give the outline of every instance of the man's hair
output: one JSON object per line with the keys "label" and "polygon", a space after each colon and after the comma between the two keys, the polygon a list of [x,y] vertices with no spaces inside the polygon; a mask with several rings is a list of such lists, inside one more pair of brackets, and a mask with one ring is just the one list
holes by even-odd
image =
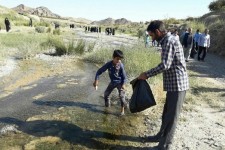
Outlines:
{"label": "man's hair", "polygon": [[117,57],[124,58],[123,52],[120,50],[114,50],[113,54],[113,58]]}
{"label": "man's hair", "polygon": [[165,26],[163,22],[159,20],[154,20],[156,21],[152,21],[149,25],[147,29],[148,33],[149,31],[154,32],[157,30],[157,29],[162,32],[166,32],[166,30]]}

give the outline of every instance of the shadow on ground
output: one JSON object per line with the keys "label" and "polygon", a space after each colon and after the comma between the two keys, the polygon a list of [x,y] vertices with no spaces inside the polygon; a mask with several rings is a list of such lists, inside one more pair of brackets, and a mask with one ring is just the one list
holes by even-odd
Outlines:
{"label": "shadow on ground", "polygon": [[188,69],[193,71],[199,73],[199,75],[193,75],[191,76],[198,77],[203,77],[220,78],[225,79],[225,59],[214,54],[212,54],[208,53],[206,58],[205,61],[206,62],[198,61],[197,61],[195,57],[195,60],[192,60],[189,62],[187,64]]}
{"label": "shadow on ground", "polygon": [[0,122],[10,124],[14,124],[18,126],[18,130],[33,136],[40,137],[52,136],[61,138],[63,140],[75,145],[81,145],[91,149],[118,149],[133,150],[137,150],[154,149],[154,148],[126,146],[122,145],[110,144],[104,143],[100,141],[100,138],[102,138],[113,141],[117,140],[122,141],[142,142],[141,141],[139,137],[128,136],[124,135],[117,135],[111,134],[106,132],[98,131],[85,130],[78,126],[77,125],[61,121],[47,120],[39,120],[27,122],[24,122],[14,118],[7,117],[3,118],[0,118]]}
{"label": "shadow on ground", "polygon": [[[110,113],[111,115],[118,116],[118,114],[110,112],[105,111],[104,109],[105,107],[98,105],[94,104],[90,104],[82,102],[78,102],[66,101],[46,101],[39,100],[32,102],[37,105],[44,106],[56,107],[57,108],[68,106],[70,107],[70,106],[82,108],[95,113],[108,114]],[[98,109],[97,107],[101,108],[103,110]]]}
{"label": "shadow on ground", "polygon": [[211,92],[224,92],[222,95],[223,96],[225,96],[225,90],[225,89],[221,88],[211,88],[200,86],[198,87],[193,87],[192,90],[194,94],[206,93]]}

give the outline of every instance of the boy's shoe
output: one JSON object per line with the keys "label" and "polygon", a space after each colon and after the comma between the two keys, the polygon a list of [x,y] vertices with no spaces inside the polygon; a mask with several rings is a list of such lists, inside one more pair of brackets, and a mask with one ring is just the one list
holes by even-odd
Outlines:
{"label": "boy's shoe", "polygon": [[105,107],[111,107],[111,104],[109,103],[105,103]]}
{"label": "boy's shoe", "polygon": [[105,101],[105,107],[110,107],[111,105],[110,101]]}
{"label": "boy's shoe", "polygon": [[122,112],[121,111],[120,116],[124,116],[125,114],[126,113]]}

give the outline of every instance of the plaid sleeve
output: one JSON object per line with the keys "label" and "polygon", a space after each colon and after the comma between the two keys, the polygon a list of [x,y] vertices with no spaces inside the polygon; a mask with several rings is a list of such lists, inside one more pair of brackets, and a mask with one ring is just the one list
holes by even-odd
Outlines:
{"label": "plaid sleeve", "polygon": [[170,69],[175,53],[175,49],[172,43],[172,42],[167,41],[164,46],[162,46],[161,62],[158,66],[146,72],[147,77],[151,77],[163,72],[164,71]]}

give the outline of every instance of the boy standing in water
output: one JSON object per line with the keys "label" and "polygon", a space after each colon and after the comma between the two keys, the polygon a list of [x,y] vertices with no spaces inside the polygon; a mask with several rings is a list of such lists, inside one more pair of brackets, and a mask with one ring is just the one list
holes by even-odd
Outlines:
{"label": "boy standing in water", "polygon": [[123,53],[122,51],[118,50],[114,50],[113,57],[113,59],[112,60],[108,62],[99,69],[96,74],[94,84],[93,82],[93,86],[97,89],[99,78],[100,75],[107,70],[108,70],[109,76],[111,81],[106,89],[104,93],[105,106],[108,107],[110,107],[111,106],[109,96],[114,89],[116,88],[118,89],[121,105],[121,115],[124,115],[124,109],[126,105],[127,107],[127,103],[125,99],[125,87],[124,85],[127,79],[126,74],[124,67],[124,66],[121,61],[124,58]]}

